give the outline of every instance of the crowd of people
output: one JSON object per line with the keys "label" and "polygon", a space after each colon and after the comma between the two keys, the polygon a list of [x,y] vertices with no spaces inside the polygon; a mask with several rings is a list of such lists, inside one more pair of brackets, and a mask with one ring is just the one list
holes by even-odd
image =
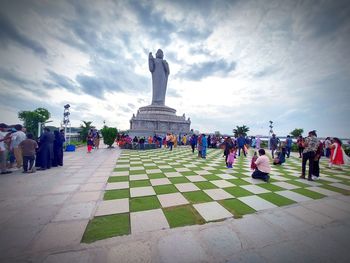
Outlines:
{"label": "crowd of people", "polygon": [[93,128],[91,128],[88,133],[86,138],[87,148],[87,153],[91,153],[92,151],[92,149],[99,149],[100,141],[101,136],[100,135],[98,130]]}
{"label": "crowd of people", "polygon": [[11,169],[19,169],[23,168],[23,173],[32,173],[38,170],[44,170],[49,169],[52,167],[63,166],[63,146],[65,139],[63,130],[60,131],[56,130],[52,133],[49,128],[45,127],[43,133],[38,140],[34,140],[33,134],[29,133],[26,133],[26,129],[20,125],[9,126],[4,123],[0,123],[0,158],[1,174],[7,174],[12,172]]}

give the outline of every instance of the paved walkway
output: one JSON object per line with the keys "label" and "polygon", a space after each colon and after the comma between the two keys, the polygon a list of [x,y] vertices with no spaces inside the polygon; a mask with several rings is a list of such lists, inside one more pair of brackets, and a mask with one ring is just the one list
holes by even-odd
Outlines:
{"label": "paved walkway", "polygon": [[347,262],[349,258],[348,246],[350,242],[350,196],[336,195],[316,200],[301,202],[292,205],[264,210],[250,215],[245,215],[243,219],[230,219],[220,222],[157,231],[145,232],[103,240],[90,244],[84,244],[80,242],[88,222],[96,212],[97,206],[102,200],[107,181],[120,153],[117,149],[101,149],[90,154],[85,154],[85,148],[81,148],[75,153],[65,153],[65,166],[31,174],[23,174],[19,172],[0,176],[0,262],[7,262],[282,262]]}

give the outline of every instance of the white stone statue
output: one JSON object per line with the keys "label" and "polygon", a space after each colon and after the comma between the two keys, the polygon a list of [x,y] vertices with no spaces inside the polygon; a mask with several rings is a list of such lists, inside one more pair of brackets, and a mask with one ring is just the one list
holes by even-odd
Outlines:
{"label": "white stone statue", "polygon": [[165,105],[165,99],[168,77],[169,73],[170,75],[169,66],[166,60],[163,60],[163,51],[159,48],[156,54],[156,58],[153,57],[152,52],[149,53],[149,69],[152,74],[152,85],[153,91],[152,89],[153,94],[152,95],[152,105],[161,105],[161,106]]}

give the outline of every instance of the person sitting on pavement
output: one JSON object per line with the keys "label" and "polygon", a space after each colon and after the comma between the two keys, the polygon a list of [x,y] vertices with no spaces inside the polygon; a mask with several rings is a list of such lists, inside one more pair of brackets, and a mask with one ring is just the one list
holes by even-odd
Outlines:
{"label": "person sitting on pavement", "polygon": [[269,159],[265,154],[265,150],[263,149],[259,149],[259,155],[260,155],[255,162],[256,166],[256,168],[254,172],[252,174],[252,178],[257,179],[261,179],[266,182],[268,182],[270,177],[269,174],[271,170],[270,164],[269,163]]}

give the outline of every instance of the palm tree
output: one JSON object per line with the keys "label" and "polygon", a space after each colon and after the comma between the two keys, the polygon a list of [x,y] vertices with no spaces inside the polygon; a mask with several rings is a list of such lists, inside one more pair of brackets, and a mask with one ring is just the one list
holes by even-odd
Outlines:
{"label": "palm tree", "polygon": [[83,123],[84,124],[80,125],[81,130],[80,133],[80,137],[83,142],[86,142],[86,140],[88,133],[91,128],[92,121],[82,121]]}
{"label": "palm tree", "polygon": [[234,136],[237,137],[240,135],[246,136],[249,130],[249,127],[248,127],[244,125],[242,126],[236,126],[235,130],[234,128],[233,130]]}

